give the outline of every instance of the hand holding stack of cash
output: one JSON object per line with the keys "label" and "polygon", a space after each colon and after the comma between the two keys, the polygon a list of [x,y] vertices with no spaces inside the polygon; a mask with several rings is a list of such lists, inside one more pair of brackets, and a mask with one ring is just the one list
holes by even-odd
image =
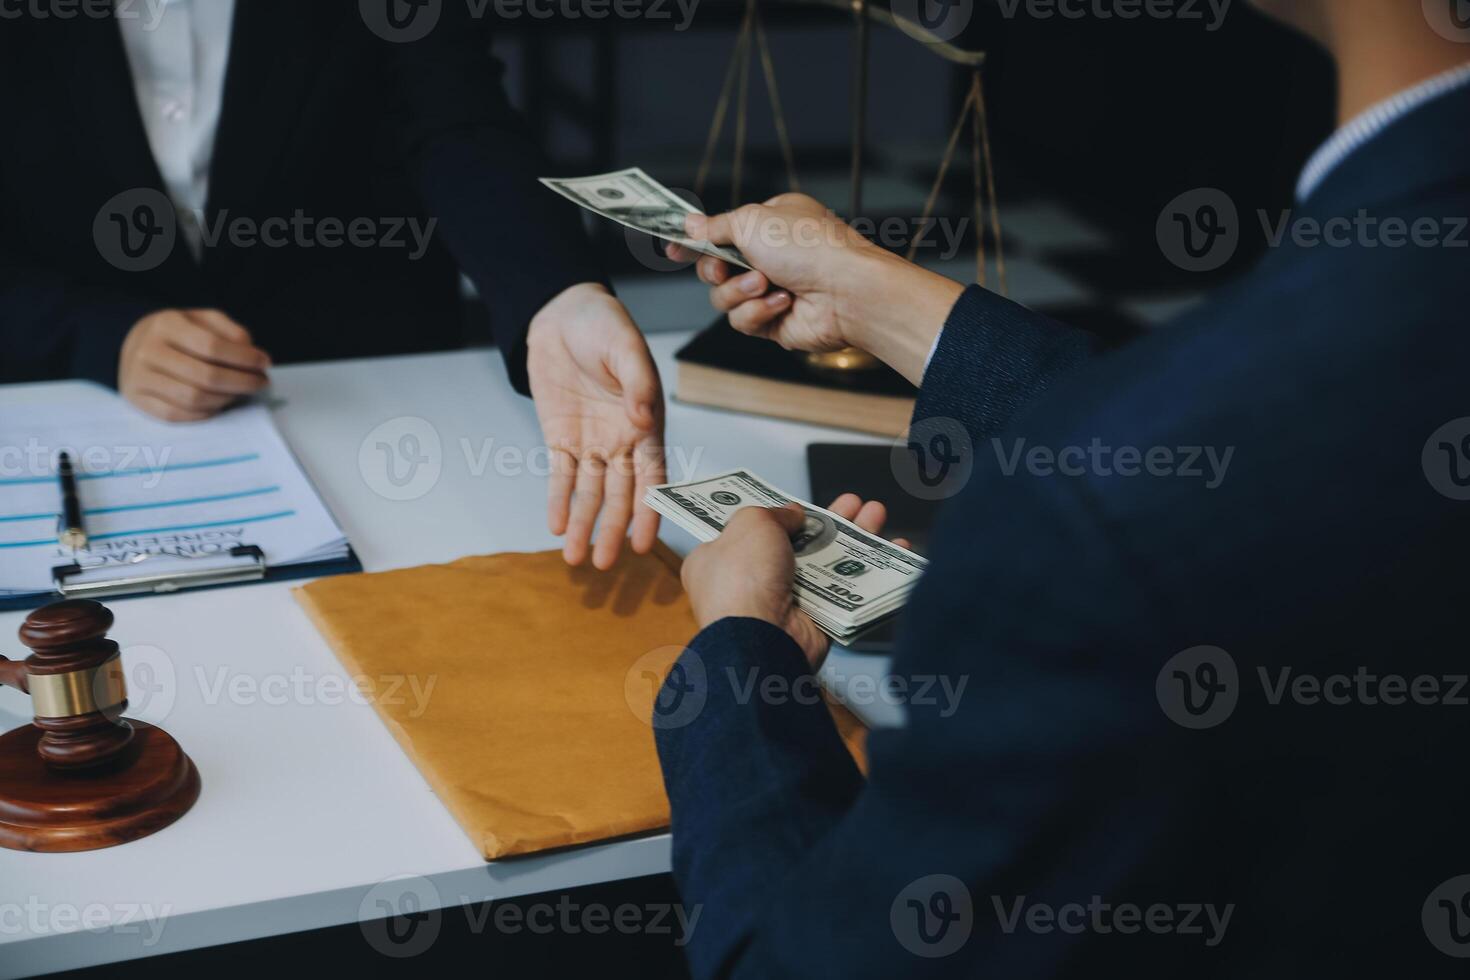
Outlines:
{"label": "hand holding stack of cash", "polygon": [[792,541],[796,556],[795,597],[799,608],[836,641],[847,643],[899,613],[928,563],[924,558],[865,531],[833,513],[785,494],[748,471],[736,471],[702,480],[649,488],[644,499],[649,506],[705,543],[717,539],[736,511],[746,507],[780,507],[795,502],[806,512],[806,523]]}

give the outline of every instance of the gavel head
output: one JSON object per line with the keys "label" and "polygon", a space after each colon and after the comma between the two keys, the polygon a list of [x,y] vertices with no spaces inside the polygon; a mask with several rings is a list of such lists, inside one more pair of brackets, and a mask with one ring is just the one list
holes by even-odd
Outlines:
{"label": "gavel head", "polygon": [[91,601],[64,601],[33,612],[18,633],[33,653],[23,663],[0,657],[0,683],[32,694],[33,724],[0,734],[0,848],[40,852],[73,852],[108,847],[150,835],[177,820],[197,802],[201,786],[197,768],[167,731],[144,722],[121,720],[127,703],[117,644],[105,637],[114,620],[109,610]]}
{"label": "gavel head", "polygon": [[135,732],[121,717],[128,703],[118,644],[105,637],[114,620],[110,610],[91,600],[66,600],[31,612],[19,631],[20,641],[33,651],[25,663],[25,683],[33,699],[34,725],[44,731],[36,749],[47,764],[56,769],[88,769],[117,761],[127,750]]}

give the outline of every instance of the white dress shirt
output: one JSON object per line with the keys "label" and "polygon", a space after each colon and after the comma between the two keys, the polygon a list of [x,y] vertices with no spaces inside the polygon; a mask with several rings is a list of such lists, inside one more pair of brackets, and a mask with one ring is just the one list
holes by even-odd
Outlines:
{"label": "white dress shirt", "polygon": [[133,75],[134,86],[148,140],[168,194],[181,216],[180,229],[197,261],[201,254],[201,233],[196,219],[206,207],[216,134],[221,113],[235,4],[234,0],[163,0],[157,15],[148,15],[141,4],[116,0],[117,21]]}
{"label": "white dress shirt", "polygon": [[1305,202],[1335,168],[1393,123],[1433,100],[1470,84],[1470,62],[1458,67],[1439,74],[1417,85],[1399,92],[1362,112],[1336,131],[1315,153],[1302,172],[1296,190],[1297,202]]}

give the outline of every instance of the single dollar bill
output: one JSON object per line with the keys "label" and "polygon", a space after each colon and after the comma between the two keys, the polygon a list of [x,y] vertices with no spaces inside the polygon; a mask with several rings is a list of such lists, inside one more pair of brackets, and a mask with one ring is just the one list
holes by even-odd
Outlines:
{"label": "single dollar bill", "polygon": [[719,537],[735,513],[746,507],[779,507],[796,502],[806,514],[805,523],[793,538],[796,560],[795,595],[799,606],[835,639],[846,640],[901,609],[928,564],[922,557],[870,533],[831,512],[785,493],[748,471],[739,470],[700,480],[649,488],[645,498],[649,505],[704,542]]}
{"label": "single dollar bill", "polygon": [[625,226],[747,269],[752,268],[738,250],[686,237],[684,221],[687,215],[699,211],[638,167],[605,174],[574,178],[541,178],[541,183],[582,207]]}

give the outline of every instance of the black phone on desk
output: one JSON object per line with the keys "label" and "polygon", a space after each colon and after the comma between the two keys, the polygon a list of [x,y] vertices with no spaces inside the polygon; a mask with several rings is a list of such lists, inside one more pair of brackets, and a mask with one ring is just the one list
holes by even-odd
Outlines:
{"label": "black phone on desk", "polygon": [[[941,502],[921,499],[904,489],[895,474],[892,461],[893,445],[813,443],[807,449],[811,501],[824,508],[843,493],[853,492],[866,500],[878,500],[887,506],[888,520],[882,535],[888,538],[907,538],[917,553],[927,554],[932,530]],[[891,622],[852,643],[848,648],[856,652],[889,653],[893,646],[896,625]]]}

